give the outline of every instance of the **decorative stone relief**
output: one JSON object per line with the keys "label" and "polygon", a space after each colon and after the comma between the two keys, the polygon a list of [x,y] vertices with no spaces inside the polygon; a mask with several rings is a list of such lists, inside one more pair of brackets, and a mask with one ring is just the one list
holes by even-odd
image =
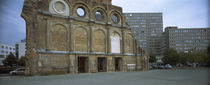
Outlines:
{"label": "decorative stone relief", "polygon": [[50,13],[55,14],[66,16],[69,16],[69,7],[67,3],[63,0],[51,0],[50,4],[49,7],[50,5],[49,9]]}

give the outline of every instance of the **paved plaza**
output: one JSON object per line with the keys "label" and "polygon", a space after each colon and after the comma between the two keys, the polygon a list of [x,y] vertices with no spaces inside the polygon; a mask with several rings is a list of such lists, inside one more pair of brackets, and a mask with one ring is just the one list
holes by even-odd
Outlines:
{"label": "paved plaza", "polygon": [[209,85],[208,82],[210,81],[209,78],[209,69],[180,69],[172,70],[174,69],[170,70],[153,70],[149,71],[131,72],[123,72],[103,73],[95,73],[91,74],[91,73],[78,74],[70,75],[72,74],[62,75],[42,76],[24,77],[26,76],[0,76],[0,85]]}

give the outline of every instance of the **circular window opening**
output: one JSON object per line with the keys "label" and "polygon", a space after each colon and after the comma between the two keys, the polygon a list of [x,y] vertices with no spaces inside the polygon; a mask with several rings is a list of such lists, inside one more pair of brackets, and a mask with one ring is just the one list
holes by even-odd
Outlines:
{"label": "circular window opening", "polygon": [[82,17],[85,16],[85,11],[82,7],[78,7],[80,8],[77,8],[77,14]]}
{"label": "circular window opening", "polygon": [[63,2],[59,1],[55,3],[54,6],[54,10],[58,13],[64,13],[65,9],[66,11],[65,4]]}
{"label": "circular window opening", "polygon": [[99,10],[95,12],[95,14],[96,20],[102,21],[103,19],[104,21],[104,15],[102,11]]}
{"label": "circular window opening", "polygon": [[112,21],[116,24],[120,23],[119,22],[119,18],[117,14],[113,14],[111,17]]}

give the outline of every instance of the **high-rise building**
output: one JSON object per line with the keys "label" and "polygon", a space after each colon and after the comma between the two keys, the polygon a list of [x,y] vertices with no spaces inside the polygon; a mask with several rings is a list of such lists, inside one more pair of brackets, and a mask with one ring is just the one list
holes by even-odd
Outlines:
{"label": "high-rise building", "polygon": [[188,52],[192,50],[206,50],[210,44],[210,28],[185,28],[171,27],[167,27],[165,30],[164,36],[166,41],[166,48],[173,48],[179,52]]}
{"label": "high-rise building", "polygon": [[15,47],[11,45],[4,44],[0,43],[0,65],[3,65],[2,60],[4,60],[8,54],[9,55],[11,53],[15,54]]}
{"label": "high-rise building", "polygon": [[131,27],[133,34],[134,32],[135,37],[138,41],[138,43],[139,47],[140,47],[147,52],[148,52],[153,55],[157,56],[160,55],[160,51],[159,53],[160,47],[159,43],[160,41],[161,35],[163,32],[163,26],[162,13],[125,13],[126,19],[127,24]]}
{"label": "high-rise building", "polygon": [[26,46],[25,38],[24,40],[20,40],[22,41],[15,44],[16,52],[16,56],[19,60],[22,56],[25,56]]}

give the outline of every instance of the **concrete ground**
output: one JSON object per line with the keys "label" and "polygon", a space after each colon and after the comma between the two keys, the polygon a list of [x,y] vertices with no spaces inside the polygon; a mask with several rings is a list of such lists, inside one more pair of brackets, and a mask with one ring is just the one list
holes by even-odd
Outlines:
{"label": "concrete ground", "polygon": [[43,76],[35,76],[31,77],[19,76],[0,76],[0,85],[210,85],[210,84],[208,84],[210,81],[209,76],[209,69],[177,69],[175,70],[153,70],[149,71],[131,72],[123,72],[103,73],[95,73],[91,74],[91,73],[80,74],[70,75],[72,74],[63,75]]}

